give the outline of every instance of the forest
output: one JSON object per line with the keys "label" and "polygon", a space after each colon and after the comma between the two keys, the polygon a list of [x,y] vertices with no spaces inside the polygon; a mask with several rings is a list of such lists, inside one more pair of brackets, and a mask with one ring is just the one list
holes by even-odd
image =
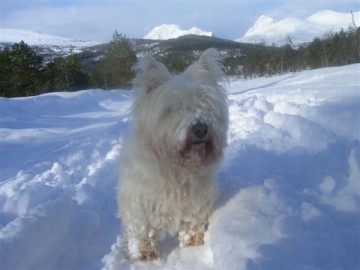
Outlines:
{"label": "forest", "polygon": [[16,43],[9,47],[2,48],[0,52],[0,97],[16,97],[38,95],[44,93],[58,91],[72,91],[96,88],[107,89],[130,89],[133,72],[132,67],[136,61],[138,56],[148,53],[166,65],[171,72],[178,73],[195,60],[202,51],[210,47],[217,48],[223,56],[227,74],[233,77],[245,79],[264,76],[269,76],[308,69],[313,69],[323,67],[347,65],[360,62],[360,27],[351,28],[321,37],[315,38],[311,43],[294,46],[289,38],[286,45],[280,47],[257,44],[245,44],[213,37],[187,36],[164,41],[132,40],[115,31],[110,42],[101,47],[97,52],[85,52],[63,56],[57,56],[50,59],[38,54],[35,50],[24,42]]}

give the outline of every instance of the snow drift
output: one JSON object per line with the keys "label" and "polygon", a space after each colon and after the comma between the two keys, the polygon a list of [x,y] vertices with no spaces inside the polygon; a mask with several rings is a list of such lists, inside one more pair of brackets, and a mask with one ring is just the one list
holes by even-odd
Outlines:
{"label": "snow drift", "polygon": [[154,262],[129,264],[124,255],[119,221],[115,216],[116,209],[115,194],[119,150],[130,121],[128,113],[132,97],[131,92],[91,90],[72,93],[53,93],[35,97],[8,99],[0,97],[0,269],[234,269],[312,269],[360,269],[360,229],[360,146],[359,139],[360,123],[359,64],[342,67],[328,68],[246,81],[232,81],[229,86],[230,129],[228,136],[228,147],[219,175],[221,194],[212,217],[204,246],[180,250],[174,238],[168,237],[161,242],[162,257]]}

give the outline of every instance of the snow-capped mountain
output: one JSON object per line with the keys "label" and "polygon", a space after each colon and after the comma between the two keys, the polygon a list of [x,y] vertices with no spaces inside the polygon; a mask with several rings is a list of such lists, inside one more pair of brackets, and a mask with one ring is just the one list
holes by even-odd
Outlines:
{"label": "snow-capped mountain", "polygon": [[245,34],[245,36],[248,36],[254,34],[252,33],[256,33],[262,29],[266,29],[275,23],[275,21],[273,18],[263,15],[261,16],[260,16],[253,26],[250,28],[248,30]]}
{"label": "snow-capped mountain", "polygon": [[[305,19],[293,18],[286,18],[276,22],[274,19],[264,15],[260,16],[253,26],[247,31],[243,37],[236,40],[240,42],[273,44],[277,45],[281,45],[287,42],[289,37],[294,45],[312,41],[316,37],[322,37],[327,34],[338,31],[342,29],[346,30],[348,27],[353,25],[352,17],[351,13],[344,13],[328,10],[324,10],[316,13]],[[355,23],[358,27],[360,24],[360,11],[353,13]]]}
{"label": "snow-capped mountain", "polygon": [[55,51],[61,50],[65,52],[79,52],[83,48],[90,47],[95,45],[100,44],[100,42],[90,41],[77,40],[60,37],[46,34],[39,33],[26,30],[18,29],[0,28],[0,43],[10,44],[17,43],[23,41],[30,46],[46,46],[50,48]]}
{"label": "snow-capped mountain", "polygon": [[213,36],[213,33],[211,32],[204,31],[198,28],[194,27],[191,28],[187,30],[182,30],[178,25],[172,24],[162,24],[164,25],[157,26],[152,29],[148,34],[144,36],[144,39],[163,40],[165,40],[182,36],[190,34],[208,36]]}

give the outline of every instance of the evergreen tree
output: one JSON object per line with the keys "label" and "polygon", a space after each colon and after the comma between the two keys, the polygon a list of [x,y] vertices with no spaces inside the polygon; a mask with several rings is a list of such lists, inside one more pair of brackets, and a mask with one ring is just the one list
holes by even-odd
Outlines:
{"label": "evergreen tree", "polygon": [[0,94],[9,97],[24,96],[35,95],[41,92],[42,86],[43,64],[43,58],[37,55],[25,42],[21,41],[20,43],[15,43],[10,50],[5,49],[1,54],[0,65],[1,63],[0,76],[1,80],[0,87]]}
{"label": "evergreen tree", "polygon": [[70,90],[79,90],[84,89],[90,86],[90,79],[89,75],[85,72],[84,68],[80,61],[80,58],[76,55],[71,55],[66,58],[66,64],[68,75],[69,73],[68,79],[68,83],[70,87]]}
{"label": "evergreen tree", "polygon": [[48,64],[45,72],[47,88],[50,91],[68,91],[81,90],[86,88],[90,86],[90,77],[85,71],[83,66],[80,62],[80,58],[76,55],[71,55],[64,58],[62,57],[57,57],[53,59],[53,61]]}
{"label": "evergreen tree", "polygon": [[307,65],[311,68],[318,68],[322,66],[323,65],[322,56],[321,58],[322,45],[323,47],[322,42],[320,38],[315,38],[309,45],[307,48],[305,55],[305,60]]}
{"label": "evergreen tree", "polygon": [[7,47],[1,51],[0,52],[0,96],[4,96],[9,97],[11,96],[12,89],[11,88],[13,87],[10,79],[11,73],[11,62],[10,51]]}
{"label": "evergreen tree", "polygon": [[104,62],[103,69],[104,67],[103,77],[104,81],[104,85],[110,88],[129,87],[130,81],[134,75],[132,69],[132,67],[136,61],[136,55],[133,50],[129,39],[125,36],[115,31],[112,38],[111,42],[109,43],[103,60]]}
{"label": "evergreen tree", "polygon": [[352,28],[347,31],[342,30],[336,33],[327,36],[324,39],[316,38],[312,41],[306,49],[305,56],[305,61],[307,65],[311,68],[315,68],[331,66],[345,65],[353,63],[358,63],[360,60],[360,28],[356,29]]}

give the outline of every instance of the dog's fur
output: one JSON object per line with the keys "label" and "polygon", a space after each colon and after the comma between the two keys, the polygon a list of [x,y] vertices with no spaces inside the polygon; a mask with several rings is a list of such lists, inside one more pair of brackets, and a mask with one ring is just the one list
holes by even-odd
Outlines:
{"label": "dog's fur", "polygon": [[220,62],[220,55],[215,49],[208,49],[201,55],[199,60],[190,66],[180,75],[171,75],[165,67],[150,56],[142,58],[135,67],[136,76],[133,82],[136,97],[132,108],[133,124],[132,132],[123,143],[119,185],[117,196],[119,211],[128,246],[128,255],[131,260],[155,260],[159,255],[158,243],[160,229],[166,229],[172,233],[177,233],[181,247],[203,244],[209,216],[217,195],[215,180],[216,170],[226,144],[226,137],[228,125],[228,113],[226,93],[222,84],[225,80],[224,68]]}

